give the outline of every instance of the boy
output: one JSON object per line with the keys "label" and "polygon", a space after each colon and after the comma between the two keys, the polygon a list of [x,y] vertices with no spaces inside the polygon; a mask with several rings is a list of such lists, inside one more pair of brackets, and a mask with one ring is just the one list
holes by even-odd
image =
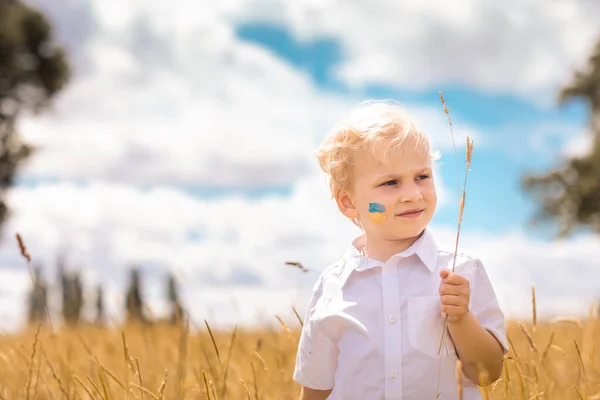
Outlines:
{"label": "boy", "polygon": [[[458,399],[455,371],[456,360],[462,360],[464,400],[481,399],[477,386],[480,366],[488,372],[487,384],[496,381],[501,374],[503,356],[508,350],[505,334],[505,321],[481,260],[458,251],[455,274],[451,272],[455,247],[439,245],[427,227],[434,213],[437,201],[429,141],[400,107],[386,102],[367,102],[360,107],[326,139],[317,154],[320,165],[329,177],[331,191],[342,214],[353,221],[364,233],[351,243],[342,259],[325,269],[314,286],[298,348],[294,378],[302,387],[301,399],[384,400],[441,400]],[[447,333],[440,355],[438,351],[446,314],[448,318]]]}

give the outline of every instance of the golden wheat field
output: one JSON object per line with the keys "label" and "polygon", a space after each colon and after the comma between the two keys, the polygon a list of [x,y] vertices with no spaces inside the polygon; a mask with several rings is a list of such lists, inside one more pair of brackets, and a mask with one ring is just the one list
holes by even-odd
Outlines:
{"label": "golden wheat field", "polygon": [[[213,330],[207,322],[201,326],[129,326],[118,329],[87,327],[68,329],[32,328],[15,336],[3,335],[0,340],[0,395],[5,399],[298,399],[300,389],[291,378],[300,331],[301,318],[293,317],[280,321],[280,326],[254,331],[240,329],[224,332]],[[490,399],[600,399],[600,358],[596,350],[600,345],[600,321],[593,317],[583,320],[563,319],[540,323],[510,321],[507,326],[511,347],[501,379],[482,393]]]}

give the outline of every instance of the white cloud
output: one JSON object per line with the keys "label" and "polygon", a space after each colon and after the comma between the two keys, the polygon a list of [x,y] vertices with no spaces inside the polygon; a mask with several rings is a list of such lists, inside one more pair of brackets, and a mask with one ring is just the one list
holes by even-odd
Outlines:
{"label": "white cloud", "polygon": [[[157,315],[165,311],[163,277],[172,268],[180,279],[184,299],[197,322],[205,318],[218,325],[239,322],[256,323],[277,313],[289,316],[292,304],[303,310],[308,292],[316,277],[316,273],[304,273],[284,265],[284,261],[295,260],[318,272],[337,259],[358,230],[340,215],[333,201],[329,200],[325,183],[321,175],[312,174],[297,184],[289,197],[273,195],[259,199],[235,197],[211,200],[199,199],[174,188],[165,187],[148,190],[135,189],[129,186],[94,184],[79,186],[69,183],[39,185],[33,188],[19,187],[11,193],[10,204],[16,212],[5,228],[5,235],[0,251],[2,281],[11,283],[0,286],[0,294],[6,300],[0,314],[8,329],[20,321],[23,297],[28,284],[24,265],[13,236],[15,231],[21,232],[35,261],[42,261],[46,276],[54,280],[56,255],[64,251],[70,266],[82,269],[84,281],[89,289],[99,282],[107,285],[108,312],[118,320],[121,316],[122,294],[127,281],[127,265],[138,264],[142,266],[146,292]],[[536,284],[540,317],[568,311],[583,313],[596,294],[597,268],[594,260],[597,244],[595,238],[581,238],[557,244],[537,241],[524,234],[501,236],[465,231],[461,236],[461,243],[468,248],[474,248],[484,261],[507,313],[512,316],[528,316],[530,285]],[[443,241],[453,243],[453,228],[438,225],[435,230]]]}
{"label": "white cloud", "polygon": [[[260,47],[238,41],[231,26],[213,9],[194,3],[195,13],[184,2],[166,7],[161,2],[125,3],[108,11],[105,2],[95,1],[84,13],[89,16],[90,33],[84,45],[70,45],[70,51],[76,61],[75,79],[58,100],[53,112],[35,119],[26,119],[20,124],[24,137],[42,148],[24,171],[24,176],[106,179],[147,183],[162,182],[203,184],[213,186],[284,185],[304,174],[311,151],[338,114],[353,105],[357,99],[338,97],[319,92],[309,79]],[[83,9],[66,1],[64,5],[71,10],[63,15],[48,11],[59,27],[70,26]],[[58,32],[70,32],[67,27]]]}
{"label": "white cloud", "polygon": [[590,129],[584,129],[568,140],[565,144],[562,152],[564,156],[571,157],[582,156],[586,154],[591,150],[593,141],[592,142],[593,137],[589,130]]}
{"label": "white cloud", "polygon": [[[314,149],[337,119],[362,99],[320,91],[308,76],[259,46],[240,41],[235,36],[233,23],[224,9],[182,1],[177,3],[145,2],[123,3],[109,11],[104,1],[91,1],[87,7],[63,0],[64,13],[43,0],[36,0],[55,22],[62,42],[66,43],[75,66],[74,81],[58,99],[51,113],[21,120],[21,130],[25,139],[41,148],[23,169],[22,176],[38,178],[82,178],[146,184],[161,183],[203,185],[217,187],[245,187],[289,184],[307,173]],[[435,146],[441,150],[450,148],[450,136],[441,105],[435,108],[412,107],[407,105],[431,135]],[[456,134],[459,139],[468,134],[477,138],[477,133],[469,126],[458,124]],[[70,37],[76,31],[85,37],[77,41]]]}
{"label": "white cloud", "polygon": [[324,37],[341,40],[344,62],[336,71],[337,75],[351,85],[373,84],[394,85],[404,88],[436,88],[449,84],[464,84],[485,90],[524,94],[531,98],[548,96],[559,85],[570,79],[571,69],[581,66],[600,33],[597,22],[600,17],[600,6],[594,1],[559,1],[547,2],[539,0],[500,2],[484,2],[469,0],[456,3],[433,1],[390,2],[382,0],[363,2],[328,1],[324,2],[290,2],[274,0],[253,0],[244,2],[236,15],[239,21],[250,19],[275,23],[290,28],[301,41]]}

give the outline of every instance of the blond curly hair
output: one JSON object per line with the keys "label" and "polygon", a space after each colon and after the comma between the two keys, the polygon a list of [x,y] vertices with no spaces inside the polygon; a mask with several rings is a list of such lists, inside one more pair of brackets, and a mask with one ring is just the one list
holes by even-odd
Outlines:
{"label": "blond curly hair", "polygon": [[423,151],[429,153],[432,159],[436,157],[430,150],[429,140],[425,133],[417,127],[411,115],[397,103],[387,100],[382,101],[370,100],[362,103],[341,121],[325,139],[317,151],[316,155],[321,168],[327,175],[332,197],[340,190],[350,190],[352,186],[352,175],[355,166],[360,164],[367,156],[375,156],[385,164],[406,144],[408,139],[415,145],[415,151]]}

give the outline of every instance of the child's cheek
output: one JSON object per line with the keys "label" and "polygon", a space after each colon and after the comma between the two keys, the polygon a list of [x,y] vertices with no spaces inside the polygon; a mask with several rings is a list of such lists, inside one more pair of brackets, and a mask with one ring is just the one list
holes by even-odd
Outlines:
{"label": "child's cheek", "polygon": [[386,208],[383,204],[375,202],[371,202],[370,204],[369,202],[369,214],[368,214],[371,221],[378,224],[382,222],[386,219]]}

